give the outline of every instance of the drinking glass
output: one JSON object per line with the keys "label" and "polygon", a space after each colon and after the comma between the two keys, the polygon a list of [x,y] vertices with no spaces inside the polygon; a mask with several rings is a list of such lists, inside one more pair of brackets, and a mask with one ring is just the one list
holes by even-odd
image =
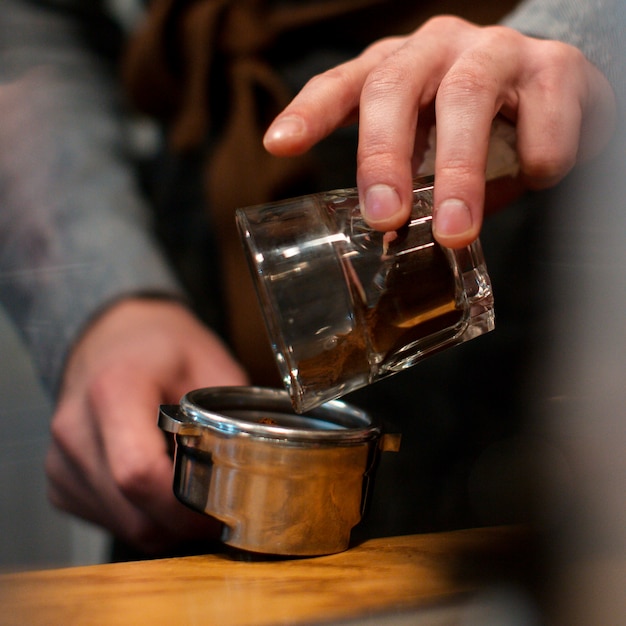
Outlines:
{"label": "drinking glass", "polygon": [[335,190],[237,210],[236,218],[279,371],[296,412],[301,413],[410,367],[428,355],[486,333],[495,327],[492,288],[479,240],[465,248],[453,250],[442,247],[432,237],[433,177],[415,180],[412,214],[405,226],[396,231],[384,233],[371,229],[362,218],[356,189]]}

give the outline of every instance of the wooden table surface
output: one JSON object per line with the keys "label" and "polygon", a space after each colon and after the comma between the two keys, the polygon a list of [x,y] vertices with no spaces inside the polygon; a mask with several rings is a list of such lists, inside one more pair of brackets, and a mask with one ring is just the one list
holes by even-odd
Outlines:
{"label": "wooden table surface", "polygon": [[80,625],[125,626],[179,626],[192,625],[261,626],[281,624],[312,624],[377,615],[440,602],[451,602],[516,568],[520,533],[518,529],[500,527],[374,539],[335,555],[305,559],[281,560],[255,560],[236,558],[231,555],[208,555],[15,573],[0,576],[0,625],[5,626],[76,626]]}

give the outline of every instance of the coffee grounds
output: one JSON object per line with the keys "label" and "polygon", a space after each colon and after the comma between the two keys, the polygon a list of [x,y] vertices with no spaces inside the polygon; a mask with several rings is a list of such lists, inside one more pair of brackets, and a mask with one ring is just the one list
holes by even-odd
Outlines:
{"label": "coffee grounds", "polygon": [[352,297],[355,321],[352,331],[337,338],[335,345],[299,362],[298,367],[300,381],[304,391],[327,389],[348,381],[361,378],[366,382],[372,382],[380,370],[408,356],[402,354],[405,348],[456,325],[461,319],[464,312],[456,306],[456,283],[449,261],[441,248],[436,245],[421,250],[418,254],[407,254],[397,257],[387,272],[381,296],[374,306],[366,307],[363,301],[363,288],[352,284]]}

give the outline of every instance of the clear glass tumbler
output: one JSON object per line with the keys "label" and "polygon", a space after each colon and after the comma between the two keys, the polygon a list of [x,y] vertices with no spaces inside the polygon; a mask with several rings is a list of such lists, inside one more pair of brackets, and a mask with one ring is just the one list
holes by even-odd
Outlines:
{"label": "clear glass tumbler", "polygon": [[362,218],[356,189],[336,190],[238,210],[236,216],[279,371],[298,414],[410,367],[428,355],[486,333],[494,328],[493,292],[479,241],[461,250],[444,249],[433,238],[431,225],[433,178],[415,180],[413,212],[408,223],[398,231],[383,233],[371,229]]}

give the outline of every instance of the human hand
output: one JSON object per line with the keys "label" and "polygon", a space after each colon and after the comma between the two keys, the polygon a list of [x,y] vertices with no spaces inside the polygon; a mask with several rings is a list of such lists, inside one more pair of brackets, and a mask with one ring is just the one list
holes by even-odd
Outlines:
{"label": "human hand", "polygon": [[291,156],[303,153],[340,126],[359,120],[357,183],[365,218],[372,227],[384,231],[397,229],[405,223],[410,213],[412,183],[433,119],[437,120],[433,231],[439,243],[456,249],[472,242],[480,232],[485,201],[485,173],[491,124],[498,114],[516,125],[519,175],[509,180],[506,189],[499,183],[499,206],[527,188],[538,189],[557,184],[577,162],[598,153],[609,140],[616,113],[614,94],[606,78],[577,48],[560,42],[535,39],[503,26],[478,27],[455,16],[434,17],[409,36],[380,40],[352,60],[313,78],[269,127],[264,140],[266,150],[278,156]]}
{"label": "human hand", "polygon": [[46,460],[50,500],[58,507],[108,529],[114,536],[147,553],[157,553],[173,547],[183,540],[216,538],[219,525],[210,518],[192,511],[178,502],[173,494],[172,460],[168,454],[168,441],[157,425],[158,406],[165,403],[177,403],[186,392],[199,387],[247,384],[246,375],[216,336],[206,328],[181,304],[165,300],[129,299],[116,304],[96,319],[80,339],[70,355],[57,407],[52,420],[52,441]]}

